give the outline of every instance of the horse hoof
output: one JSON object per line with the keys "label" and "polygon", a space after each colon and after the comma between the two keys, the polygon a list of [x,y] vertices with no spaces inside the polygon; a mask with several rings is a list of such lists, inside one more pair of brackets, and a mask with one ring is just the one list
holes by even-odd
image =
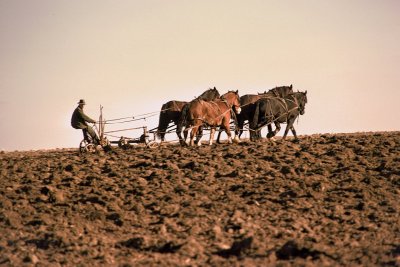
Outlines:
{"label": "horse hoof", "polygon": [[180,143],[181,146],[184,147],[182,146],[187,146],[188,145],[185,141],[181,140]]}
{"label": "horse hoof", "polygon": [[234,143],[240,143],[241,142],[239,138],[237,137],[236,136],[233,140]]}

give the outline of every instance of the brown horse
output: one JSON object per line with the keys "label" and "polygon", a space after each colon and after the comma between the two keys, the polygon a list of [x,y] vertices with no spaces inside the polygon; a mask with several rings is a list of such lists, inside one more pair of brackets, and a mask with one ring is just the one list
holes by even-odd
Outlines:
{"label": "brown horse", "polygon": [[[221,127],[227,133],[229,143],[232,143],[230,128],[231,113],[233,109],[239,115],[241,110],[238,91],[229,91],[220,97],[220,98],[213,101],[196,100],[191,102],[188,107],[185,120],[186,120],[185,136],[187,135],[187,131],[192,127],[189,145],[194,146],[194,138],[196,135],[198,130],[203,124],[208,125],[211,129],[209,144],[212,145],[216,127]],[[201,140],[199,140],[197,145],[201,146]]]}
{"label": "brown horse", "polygon": [[[240,138],[243,132],[243,128],[245,121],[249,121],[253,119],[253,115],[254,113],[255,107],[254,103],[258,100],[262,98],[273,97],[281,97],[283,98],[294,92],[293,91],[293,86],[292,85],[288,86],[281,86],[271,89],[267,92],[255,94],[249,94],[241,96],[240,99],[241,109],[242,107],[241,113],[237,115],[237,127],[235,131],[235,138]],[[260,135],[260,131],[254,132],[250,131],[250,136],[252,139],[253,135],[258,136]],[[220,136],[222,131],[220,130],[217,138],[217,142],[220,143]],[[268,130],[270,134],[272,130],[271,125],[268,125]]]}
{"label": "brown horse", "polygon": [[[177,127],[176,132],[181,143],[183,140],[181,136],[182,127],[182,123],[181,119],[182,115],[182,111],[189,102],[173,100],[163,104],[161,110],[159,118],[159,124],[157,128],[157,136],[162,140],[160,141],[165,141],[165,135],[169,125],[172,121]],[[198,97],[195,99],[203,99],[208,101],[221,97],[218,91],[215,87],[209,89],[204,92]]]}

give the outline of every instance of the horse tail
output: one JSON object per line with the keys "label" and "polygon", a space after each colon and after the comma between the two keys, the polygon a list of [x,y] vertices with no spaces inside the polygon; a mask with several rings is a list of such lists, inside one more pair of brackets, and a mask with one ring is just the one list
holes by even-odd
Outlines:
{"label": "horse tail", "polygon": [[257,101],[256,104],[256,106],[253,118],[252,124],[251,126],[255,129],[250,129],[250,131],[255,131],[257,127],[259,119],[260,107],[260,101]]}
{"label": "horse tail", "polygon": [[234,110],[232,108],[230,111],[231,115],[231,119],[233,120],[235,128],[235,132],[239,130],[239,126],[237,116]]}
{"label": "horse tail", "polygon": [[182,126],[186,125],[187,119],[188,114],[189,104],[187,104],[183,106],[181,114],[180,122]]}
{"label": "horse tail", "polygon": [[159,119],[159,123],[158,125],[156,134],[158,138],[163,138],[167,129],[169,122],[168,114],[167,113],[166,109],[168,108],[167,104],[163,104],[160,112]]}

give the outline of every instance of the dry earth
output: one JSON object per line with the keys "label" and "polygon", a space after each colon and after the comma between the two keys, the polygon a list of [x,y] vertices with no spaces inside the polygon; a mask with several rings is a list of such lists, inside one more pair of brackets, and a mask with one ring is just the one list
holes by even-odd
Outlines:
{"label": "dry earth", "polygon": [[180,266],[263,266],[267,265],[294,266],[383,266],[400,264],[400,132],[369,133],[302,136],[299,142],[277,140],[254,143],[247,142],[190,148],[168,145],[151,150],[140,147],[124,150],[116,148],[111,152],[79,155],[76,149],[64,149],[44,151],[1,152],[0,157],[0,266]]}

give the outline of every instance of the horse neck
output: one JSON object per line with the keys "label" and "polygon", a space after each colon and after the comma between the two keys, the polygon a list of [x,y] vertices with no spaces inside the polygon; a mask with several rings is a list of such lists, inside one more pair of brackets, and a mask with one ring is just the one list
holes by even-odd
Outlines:
{"label": "horse neck", "polygon": [[247,94],[249,95],[245,95],[241,97],[240,98],[239,100],[241,104],[245,104],[252,103],[256,102],[258,99],[262,98],[264,94],[257,95],[253,94]]}
{"label": "horse neck", "polygon": [[278,88],[274,88],[268,91],[268,92],[263,95],[267,96],[271,96],[270,95],[274,96],[279,97],[280,95],[277,89]]}
{"label": "horse neck", "polygon": [[293,91],[291,90],[282,90],[280,93],[280,95],[281,97],[285,97],[291,94],[293,94]]}
{"label": "horse neck", "polygon": [[292,93],[285,97],[286,101],[287,102],[292,103],[298,107],[300,107],[300,101],[298,96],[300,95],[297,93]]}
{"label": "horse neck", "polygon": [[[220,98],[228,105],[229,109],[230,108],[235,104],[236,103],[234,103],[237,98],[235,97],[237,96],[232,94],[234,93],[229,93],[229,92],[225,94]],[[233,96],[230,96],[231,95]],[[240,104],[240,101],[239,102]]]}
{"label": "horse neck", "polygon": [[199,96],[197,99],[205,100],[206,101],[210,101],[215,100],[215,99],[220,97],[219,92],[215,90],[211,89],[208,90]]}
{"label": "horse neck", "polygon": [[296,101],[300,102],[301,98],[301,93],[299,92],[294,93],[290,94],[292,95],[292,97],[296,99]]}
{"label": "horse neck", "polygon": [[272,94],[273,92],[274,96],[278,97],[282,97],[282,98],[286,97],[292,93],[294,93],[289,91],[284,87],[278,87],[280,88],[276,88],[272,89]]}

